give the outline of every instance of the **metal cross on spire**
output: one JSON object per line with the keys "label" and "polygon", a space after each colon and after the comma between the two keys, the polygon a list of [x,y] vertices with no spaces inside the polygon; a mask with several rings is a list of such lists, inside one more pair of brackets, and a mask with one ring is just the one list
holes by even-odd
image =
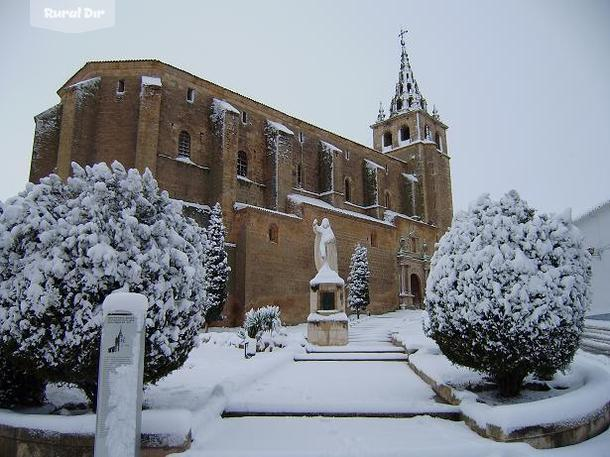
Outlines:
{"label": "metal cross on spire", "polygon": [[408,30],[406,29],[403,30],[401,27],[401,30],[399,34],[401,45],[403,46],[405,45],[404,38],[404,34],[405,36],[408,32]]}

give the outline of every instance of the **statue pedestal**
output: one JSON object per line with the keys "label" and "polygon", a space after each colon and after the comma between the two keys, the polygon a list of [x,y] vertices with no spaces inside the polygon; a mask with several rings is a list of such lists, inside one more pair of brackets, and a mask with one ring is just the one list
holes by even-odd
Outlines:
{"label": "statue pedestal", "polygon": [[311,345],[332,346],[347,345],[348,341],[348,320],[345,310],[345,283],[336,272],[330,269],[327,263],[324,263],[317,275],[310,282],[310,312],[308,319],[307,339]]}

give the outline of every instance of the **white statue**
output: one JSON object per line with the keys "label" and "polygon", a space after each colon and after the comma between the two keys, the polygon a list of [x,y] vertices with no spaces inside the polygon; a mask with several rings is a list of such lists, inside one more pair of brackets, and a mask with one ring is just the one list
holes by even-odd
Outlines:
{"label": "white statue", "polygon": [[313,230],[315,234],[314,253],[315,265],[317,270],[320,271],[324,263],[327,263],[330,269],[338,273],[338,266],[336,242],[335,236],[330,226],[330,222],[327,218],[323,218],[321,224],[318,226],[318,220],[314,218],[313,225]]}

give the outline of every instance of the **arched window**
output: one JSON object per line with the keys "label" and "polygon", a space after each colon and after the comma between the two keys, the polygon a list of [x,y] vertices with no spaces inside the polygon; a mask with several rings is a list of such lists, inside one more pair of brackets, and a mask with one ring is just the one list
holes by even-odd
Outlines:
{"label": "arched window", "polygon": [[372,231],[370,237],[370,242],[372,247],[378,247],[377,233],[374,231]]}
{"label": "arched window", "polygon": [[437,132],[436,131],[435,138],[435,142],[438,149],[440,150],[442,149],[441,144],[441,137],[439,133]]}
{"label": "arched window", "polygon": [[278,244],[278,226],[274,223],[273,223],[269,226],[268,233],[268,237],[270,242]]}
{"label": "arched window", "polygon": [[238,152],[237,163],[237,174],[238,176],[247,177],[248,169],[248,160],[247,155],[244,151],[240,151]]}
{"label": "arched window", "polygon": [[408,107],[411,107],[413,102],[413,98],[411,97],[409,97],[408,100]]}
{"label": "arched window", "polygon": [[383,135],[383,146],[385,147],[392,146],[392,133],[390,132],[385,132]]}
{"label": "arched window", "polygon": [[412,90],[412,86],[411,83],[407,83],[407,90],[410,94]]}
{"label": "arched window", "polygon": [[386,191],[385,194],[385,207],[386,209],[390,209],[391,203],[391,196],[389,191]]}
{"label": "arched window", "polygon": [[408,126],[402,126],[400,129],[400,141],[408,141],[410,138],[410,130]]}
{"label": "arched window", "polygon": [[178,144],[178,157],[190,157],[191,138],[189,133],[185,131],[181,131],[179,135]]}
{"label": "arched window", "polygon": [[403,105],[403,103],[401,99],[398,99],[396,103],[396,105],[397,111],[403,110],[402,109]]}
{"label": "arched window", "polygon": [[351,202],[351,183],[349,178],[345,178],[344,183],[344,189],[345,197],[345,201],[350,202]]}

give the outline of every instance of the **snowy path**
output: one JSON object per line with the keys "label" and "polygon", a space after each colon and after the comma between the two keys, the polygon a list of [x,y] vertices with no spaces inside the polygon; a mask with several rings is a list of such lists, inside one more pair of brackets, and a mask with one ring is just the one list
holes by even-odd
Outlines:
{"label": "snowy path", "polygon": [[435,393],[406,365],[407,355],[391,343],[391,332],[404,318],[399,312],[381,317],[364,318],[350,325],[348,345],[336,353],[328,352],[327,348],[308,347],[308,353],[295,355],[295,362],[255,382],[250,388],[243,390],[229,400],[224,413],[225,417],[281,415],[303,416],[309,415],[377,417],[382,416],[409,417],[422,414],[458,415],[457,407],[438,403],[434,399]]}
{"label": "snowy path", "polygon": [[[276,456],[289,457],[338,456],[360,456],[371,457],[417,455],[425,456],[480,457],[496,456],[509,457],[563,456],[568,457],[605,457],[610,444],[610,431],[579,445],[559,449],[537,450],[523,443],[499,443],[480,437],[463,423],[444,419],[456,411],[455,407],[435,402],[432,391],[402,362],[358,361],[292,361],[294,355],[286,349],[277,354],[259,354],[253,359],[241,362],[242,367],[255,360],[258,368],[253,372],[239,372],[224,381],[207,400],[222,407],[215,414],[212,407],[195,414],[192,449],[174,456],[194,457],[215,456],[219,457]],[[421,336],[421,316],[411,312],[399,312],[367,318],[351,324],[349,345],[341,347],[307,347],[307,353],[297,356],[322,356],[336,358],[355,356],[371,359],[380,356],[397,356],[405,353],[390,342],[390,335],[399,322],[403,330],[402,340],[408,339],[410,345],[416,346],[426,337]],[[441,416],[431,418],[426,412]],[[224,408],[224,419],[218,415]],[[282,359],[272,362],[278,355]],[[200,380],[206,378],[202,371]],[[409,330],[413,325],[418,331]]]}

